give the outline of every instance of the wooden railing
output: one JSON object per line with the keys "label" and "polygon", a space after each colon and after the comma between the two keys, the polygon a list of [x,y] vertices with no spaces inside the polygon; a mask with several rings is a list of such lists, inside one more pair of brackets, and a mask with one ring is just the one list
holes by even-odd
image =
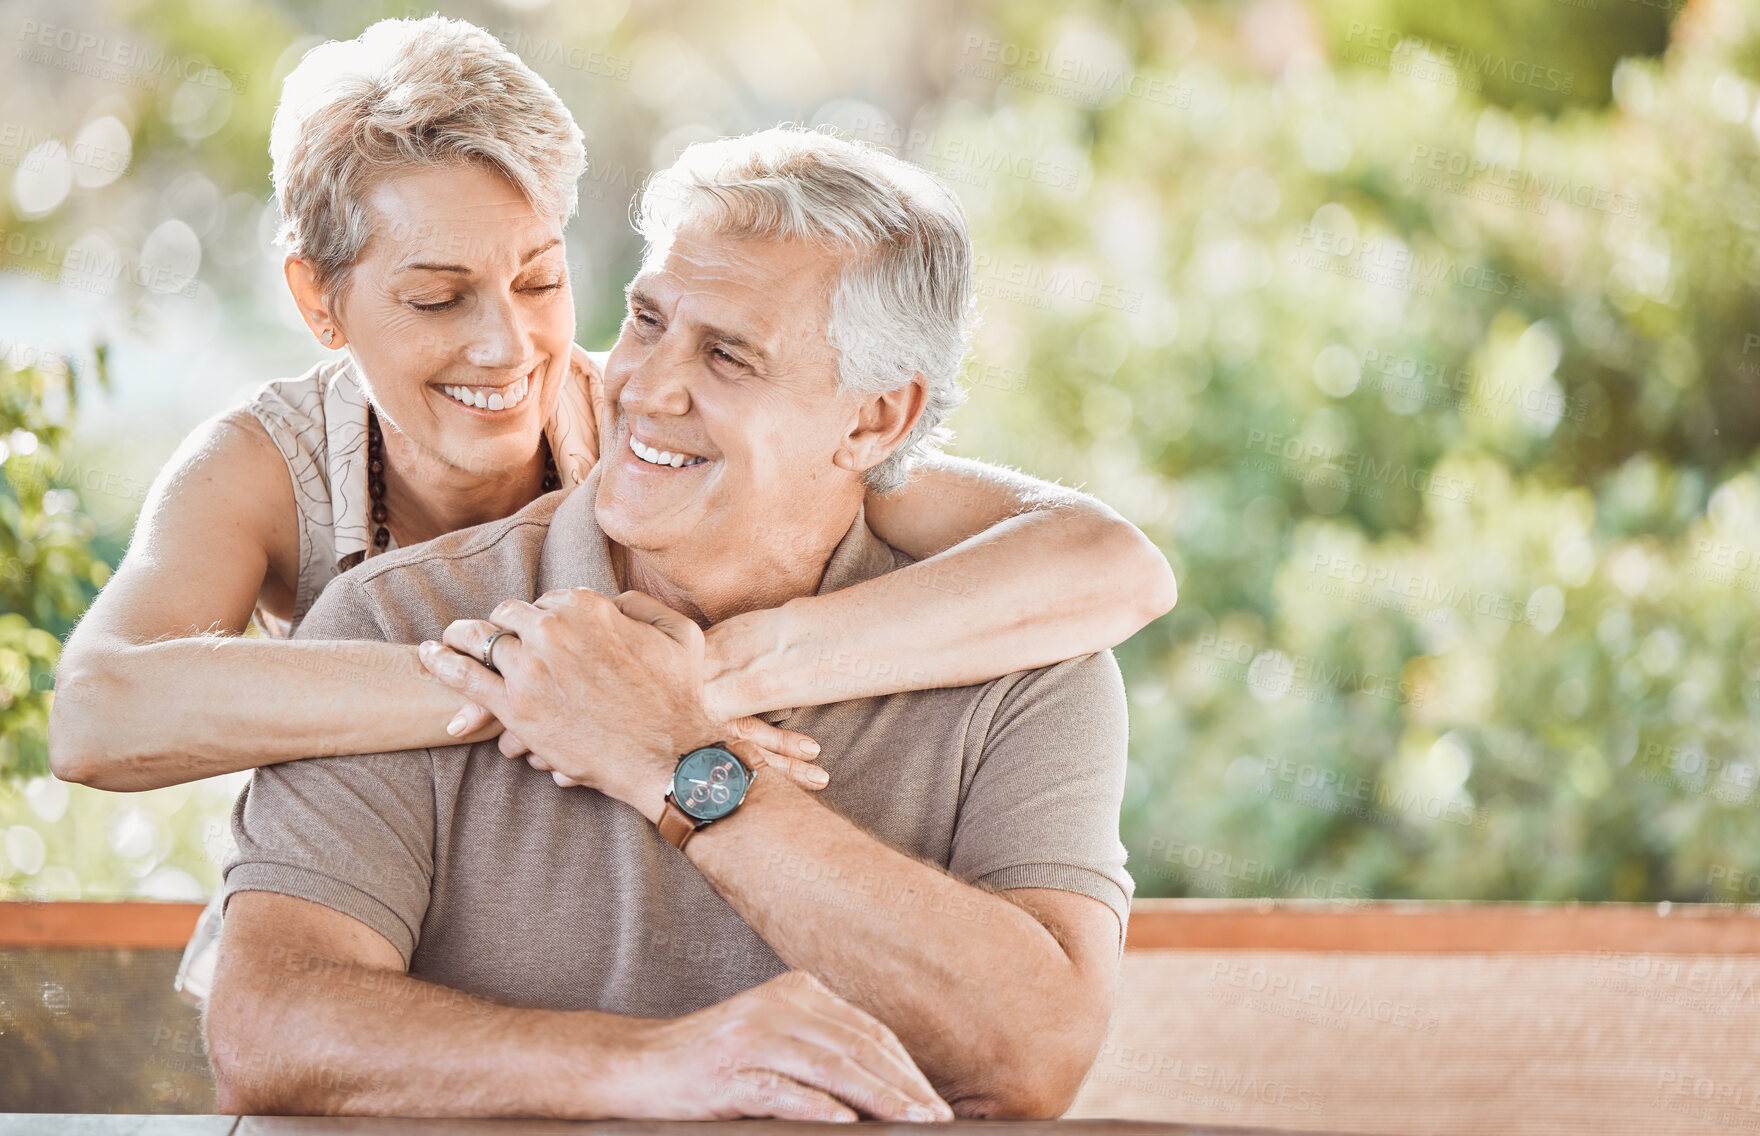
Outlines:
{"label": "wooden railing", "polygon": [[[1391,901],[1346,903],[1188,899],[1142,899],[1133,904],[1126,949],[1285,950],[1372,953],[1568,953],[1606,951],[1760,956],[1760,905],[1449,903]],[[127,948],[181,948],[187,941],[202,907],[194,903],[65,901],[61,902],[0,902],[0,946]]]}

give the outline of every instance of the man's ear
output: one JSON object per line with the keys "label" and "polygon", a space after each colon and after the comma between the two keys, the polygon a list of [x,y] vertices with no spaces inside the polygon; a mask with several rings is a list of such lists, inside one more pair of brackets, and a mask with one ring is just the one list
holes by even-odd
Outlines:
{"label": "man's ear", "polygon": [[861,474],[878,465],[897,450],[919,419],[926,405],[927,379],[917,372],[909,383],[890,391],[865,396],[858,408],[856,418],[834,458],[834,465]]}
{"label": "man's ear", "polygon": [[[302,259],[289,254],[284,261],[284,276],[302,319],[323,345],[333,349],[345,345],[346,340],[333,312],[329,308],[312,267]],[[330,338],[324,338],[327,331]]]}

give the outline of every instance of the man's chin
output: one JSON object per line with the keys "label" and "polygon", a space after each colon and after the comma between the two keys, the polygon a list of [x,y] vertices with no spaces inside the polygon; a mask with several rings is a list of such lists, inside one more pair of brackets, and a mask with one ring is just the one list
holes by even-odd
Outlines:
{"label": "man's chin", "polygon": [[[595,501],[595,514],[600,526],[609,538],[630,549],[657,550],[675,541],[700,534],[705,512],[702,502],[710,487],[703,481],[720,471],[713,468],[700,474],[684,473],[678,483],[668,484],[663,479],[678,477],[681,471],[669,470],[658,474],[642,469],[632,470],[608,464]],[[621,458],[626,463],[640,462],[633,454]]]}
{"label": "man's chin", "polygon": [[690,528],[678,518],[676,509],[665,508],[655,509],[648,504],[621,499],[612,491],[616,486],[602,486],[595,502],[595,518],[600,528],[610,540],[628,549],[657,553],[673,544],[679,531]]}

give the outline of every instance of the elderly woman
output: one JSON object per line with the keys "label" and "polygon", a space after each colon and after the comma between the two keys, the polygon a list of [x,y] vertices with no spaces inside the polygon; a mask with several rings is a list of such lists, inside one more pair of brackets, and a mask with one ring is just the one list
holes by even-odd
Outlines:
{"label": "elderly woman", "polygon": [[[425,673],[413,645],[286,640],[324,586],[363,559],[512,514],[541,494],[578,485],[597,459],[596,362],[574,345],[575,321],[563,235],[584,166],[581,132],[549,86],[490,35],[462,21],[435,18],[377,23],[355,41],[318,46],[289,74],[270,138],[287,284],[312,335],[337,356],[196,427],[157,478],[124,561],[65,646],[57,688],[80,693],[57,703],[50,722],[51,761],[59,777],[113,790],[147,789],[309,756],[397,751],[492,737],[499,724]],[[919,563],[845,590],[731,618],[709,629],[706,709],[815,784],[812,742],[749,717],[765,710],[823,702],[822,649],[899,664],[841,677],[844,698],[975,682],[1113,646],[1173,605],[1175,584],[1163,556],[1133,527],[1092,498],[973,462],[936,457],[919,464],[905,485],[866,500],[872,529]],[[271,637],[243,636],[253,614]]]}

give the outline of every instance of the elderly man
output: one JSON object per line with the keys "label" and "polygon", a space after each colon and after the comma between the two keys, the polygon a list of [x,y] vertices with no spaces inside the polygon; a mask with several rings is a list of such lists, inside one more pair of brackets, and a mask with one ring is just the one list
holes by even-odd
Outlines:
{"label": "elderly man", "polygon": [[[863,491],[896,485],[955,404],[972,290],[969,240],[957,201],[929,175],[880,153],[812,132],[778,130],[691,148],[645,194],[640,217],[650,246],[606,373],[605,458],[578,491],[548,494],[513,516],[369,562],[332,583],[299,630],[304,637],[422,642],[424,662],[505,722],[507,759],[490,743],[363,758],[309,760],[260,769],[236,808],[225,936],[207,1026],[225,1110],[484,1115],[945,1119],[951,1116],[1054,1116],[1065,1110],[1095,1056],[1110,1009],[1132,886],[1117,828],[1126,763],[1123,683],[1109,652],[970,686],[863,699],[766,716],[819,739],[831,786],[813,795],[773,771],[754,776],[744,742],[722,742],[702,707],[702,627],[744,611],[848,586],[907,563],[864,524]],[[825,658],[827,702],[848,670],[889,667],[888,659]],[[582,706],[632,708],[582,716]]]}

